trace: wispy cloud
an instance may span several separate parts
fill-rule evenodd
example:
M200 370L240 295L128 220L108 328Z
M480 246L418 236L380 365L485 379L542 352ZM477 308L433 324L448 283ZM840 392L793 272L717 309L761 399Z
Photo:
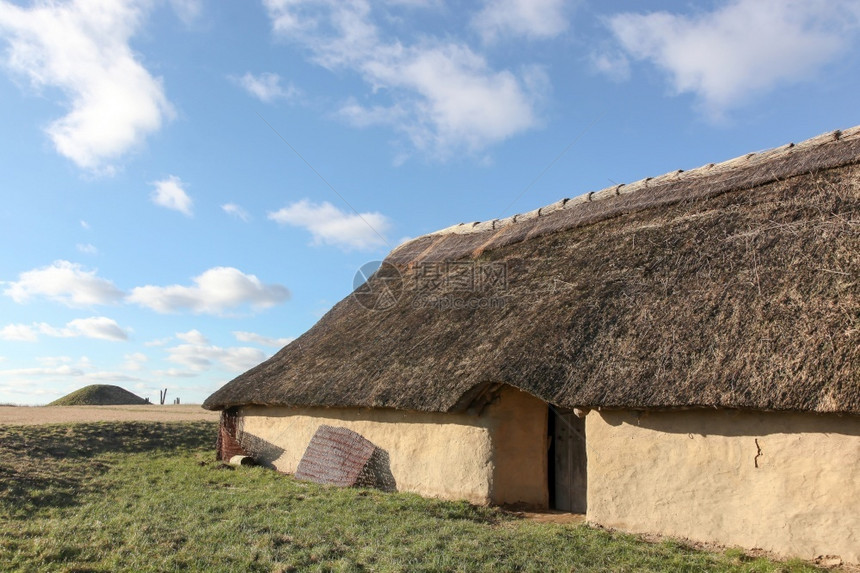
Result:
M40 335L57 338L75 338L79 337L115 341L123 341L128 339L128 334L112 319L105 317L91 317L89 318L72 320L63 327L55 327L45 323L34 323L30 325L20 324L10 324L0 329L0 339L10 341L21 341L34 342L38 341Z
M198 373L217 367L232 373L238 373L255 366L267 358L266 354L259 349L247 347L230 347L226 348L213 345L203 334L196 330L183 333L177 333L177 337L185 343L168 348L168 361L179 365L192 373Z
M57 329L56 332L51 332L45 333L54 336L70 336L74 337L81 336L89 338L118 341L128 340L128 333L123 329L112 319L105 317L91 317L89 318L72 320L63 329Z
M827 63L848 52L849 38L857 33L860 15L860 4L855 0L733 0L712 11L686 15L665 12L617 14L609 19L609 27L624 52L631 58L650 62L666 72L671 88L676 94L691 93L697 96L706 113L717 119L727 110L780 85L809 80ZM606 66L610 73L617 72L619 66Z
M371 103L358 103L357 97L346 101L339 109L339 115L359 127L377 124L387 125L403 134L415 148L438 159L447 159L460 152L476 154L488 147L540 125L537 109L548 89L549 83L538 67L526 68L518 73L508 70L494 70L484 57L462 42L426 37L411 45L405 45L396 38L385 38L375 23L374 10L383 11L385 6L362 0L347 3L306 0L265 0L275 33L286 39L300 43L308 49L314 62L331 70L349 70L359 75L370 89L360 98Z
M251 332L239 331L234 331L233 334L239 342L244 342L255 343L260 345L279 348L284 346L293 341L295 338L274 338L265 336Z
M7 1L0 1L0 39L6 39L9 47L2 60L6 68L28 79L35 89L58 88L71 111L45 128L57 151L83 168L96 172L111 172L115 161L130 149L142 143L147 136L159 130L166 119L174 114L165 95L161 80L152 76L138 60L130 45L130 40L141 28L145 18L144 2L103 2L87 0L75 0L68 2L38 2L28 9Z
M84 244L78 243L76 246L77 250L83 254L94 255L98 254L98 249L93 245L88 243Z
M63 392L46 390L40 386L48 383L73 388L88 383L129 382L135 382L141 379L126 373L97 369L86 356L74 361L70 357L59 356L57 357L43 357L39 359L41 366L35 367L0 370L0 389L6 392L36 395L59 395Z
M149 360L148 356L140 352L133 353L124 355L125 362L122 367L123 370L130 371L140 371Z
M628 58L623 53L606 51L602 52L593 53L590 58L590 62L594 70L606 76L611 80L619 82L625 81L630 78L630 63Z
M228 203L221 206L222 210L227 214L235 217L245 222L250 221L251 217L249 213L245 209L238 205L233 203Z
M20 376L25 377L67 377L72 376L77 377L82 376L86 373L79 368L68 365L53 367L36 367L0 370L0 377L16 377Z
M34 342L38 340L38 330L35 326L20 324L10 324L0 329L0 339L8 341L17 341Z
M35 298L43 297L73 307L81 307L119 303L125 294L110 281L99 277L96 270L86 270L79 264L63 260L59 260L48 266L21 273L17 281L5 283L3 294L10 297L17 303L25 303Z
M4 287L3 294L22 304L37 298L44 298L58 302L70 307L84 307L126 302L140 305L162 313L186 311L219 315L229 311L247 306L254 310L264 309L285 302L291 296L287 287L279 284L265 284L256 277L231 267L214 267L193 278L191 286L176 285L164 286L148 285L134 288L128 294L115 286L113 282L99 277L96 270L87 270L79 264L61 260L50 265L21 273L17 281L1 283ZM95 323L73 321L74 325L89 328Z
M229 267L215 267L192 279L193 285L147 286L135 287L126 300L162 313L170 313L182 311L220 315L232 310L248 306L254 309L263 309L279 304L289 299L290 293L285 286L277 284L264 284L255 275L248 275L235 268Z
M179 177L171 175L164 179L153 183L155 188L150 196L153 203L162 207L180 212L189 217L193 216L192 208L193 202L184 189L184 185Z
M483 9L473 17L472 23L486 42L493 42L503 37L523 37L529 39L545 39L555 37L567 30L569 25L568 14L572 3L567 0L485 0Z
M176 333L176 338L177 338L187 343L195 345L208 345L209 341L201 331L194 329L186 332Z
M344 212L327 202L317 204L305 199L268 214L268 218L280 224L303 228L311 233L314 245L328 244L347 250L373 250L387 245L383 238L392 225L386 216L376 212L369 212L358 214Z
M202 0L170 0L171 7L180 19L187 25L194 23L201 16L203 9Z
M278 74L266 72L256 75L248 72L240 77L234 78L234 81L251 95L266 103L271 103L275 101L283 99L288 100L295 99L300 93L298 89L291 84L284 86L281 85L282 78Z

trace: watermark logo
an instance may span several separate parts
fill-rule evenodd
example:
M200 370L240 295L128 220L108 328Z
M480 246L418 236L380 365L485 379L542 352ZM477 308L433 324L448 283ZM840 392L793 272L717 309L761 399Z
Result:
M413 308L421 309L425 308L439 310L459 310L466 309L470 310L485 309L500 309L505 307L506 303L506 298L499 296L487 296L475 297L455 296L451 294L443 295L430 295L418 296L412 300L412 304Z
M501 262L453 261L423 262L417 266L415 274L415 285L416 295L411 302L414 308L430 308L439 310L458 309L472 309L501 308L505 306L505 298L499 295L508 290L508 272L507 265Z
M493 263L470 261L445 261L443 262L423 262L417 266L415 276L415 285L418 292L427 294L438 291L469 293L482 292L502 292L507 290L508 284L507 264L500 262Z
M353 295L359 305L369 310L388 310L397 304L402 296L404 287L402 275L394 265L383 261L371 261L359 268L354 277L353 284Z
M353 284L353 294L358 304L369 310L389 310L400 302L407 287L410 292L410 303L413 308L431 308L437 310L503 308L507 301L502 295L508 290L508 268L504 262L451 261L418 263L408 274L407 280L394 265L383 261L373 261L365 264L355 273Z

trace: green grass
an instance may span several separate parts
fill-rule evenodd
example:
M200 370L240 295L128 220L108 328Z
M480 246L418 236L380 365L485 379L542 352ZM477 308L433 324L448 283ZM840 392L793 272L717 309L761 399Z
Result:
M48 406L105 405L140 405L149 404L146 400L120 387L113 385L96 384L87 386L77 390L48 404Z
M215 423L159 423L111 423L35 426L0 426L0 571L505 571L811 571L815 568L802 562L771 562L733 550L722 554L698 551L677 542L647 543L634 537L580 525L541 524L523 520L497 509L426 499L410 494L386 494L371 490L329 488L300 482L264 468L229 469L213 460Z

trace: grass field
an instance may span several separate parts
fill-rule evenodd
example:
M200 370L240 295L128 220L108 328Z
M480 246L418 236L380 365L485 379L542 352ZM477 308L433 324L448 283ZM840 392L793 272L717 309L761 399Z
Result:
M371 490L335 489L300 482L263 468L230 469L214 461L215 422L102 422L58 425L0 426L0 571L28 571L472 571L814 571L813 566L800 562L774 562L733 551L718 553L698 551L676 542L648 543L633 537L580 525L536 523L497 509L426 499L410 494L385 494Z

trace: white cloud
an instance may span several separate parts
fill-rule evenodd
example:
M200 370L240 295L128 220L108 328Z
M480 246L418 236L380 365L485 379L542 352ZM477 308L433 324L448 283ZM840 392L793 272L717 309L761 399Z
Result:
M519 78L509 71L491 72L485 59L466 46L454 44L443 44L437 46L398 50L394 57L384 57L367 65L365 74L373 83L393 89L401 89L411 94L412 98L401 98L394 105L366 107L350 101L340 109L340 115L358 127L376 124L387 124L406 134L415 148L429 153L439 159L446 159L460 149L476 154L488 146L503 141L538 124L534 106L547 83L546 74L539 68L526 69Z
M76 247L78 251L84 254L94 255L98 254L98 249L93 245L88 243L84 244L78 243Z
M346 3L308 0L265 0L275 33L307 47L315 62L331 70L347 69L359 74L371 90L367 98L374 103L359 104L351 100L342 105L339 114L357 127L377 124L388 125L406 136L414 147L438 159L446 159L461 151L473 154L540 124L536 109L548 87L545 74L532 66L516 74L509 70L495 71L484 58L465 45L454 41L425 38L413 45L405 45L395 39L384 39L373 22L371 4L365 0Z
M202 13L202 0L170 0L170 3L174 11L180 19L187 25L191 24L197 20Z
M63 336L80 336L89 338L119 341L128 339L128 334L112 319L105 317L91 317L84 319L76 319L69 322L66 327L60 330Z
M156 371L155 374L161 377L167 376L173 378L193 378L198 376L200 372L196 372L187 370L182 370L174 368L169 369Z
M37 397L41 404L81 387L92 383L129 383L141 380L122 372L103 371L95 367L87 357L82 357L77 360L64 356L37 357L38 366L34 367L0 370L0 394L13 395L22 395L27 397L26 403L32 403Z
M209 341L201 332L195 329L193 329L184 333L177 333L175 337L187 343L197 345L208 345Z
M109 304L119 302L124 294L112 282L98 277L95 270L87 271L80 264L59 260L49 266L21 273L17 282L7 282L3 294L11 297L16 303L23 303L40 296L74 307Z
M229 372L236 373L242 372L258 364L267 358L266 354L258 349L246 347L234 347L224 348L212 345L204 335L195 329L185 333L179 333L175 336L186 343L167 348L169 361L184 367L185 371L171 370L173 376L187 376L188 372L197 373L209 370L214 367L218 367Z
M88 383L125 382L133 382L141 379L126 374L107 371L86 372L82 368L71 365L62 365L54 367L38 367L0 370L0 378L9 378L17 384L31 383L31 379L36 377L45 379L44 381L66 382L70 376L79 379L75 384L80 385ZM43 393L38 391L29 393ZM44 393L58 393L48 391ZM10 387L4 388L9 391Z
M37 362L44 367L49 368L54 368L60 365L73 363L73 358L66 356L42 356L35 358ZM91 365L89 358L84 356L79 359L77 367L82 368L89 369Z
M530 39L544 39L554 37L564 32L568 27L568 11L572 2L565 0L485 0L483 9L472 18L472 25L478 30L485 42L492 42L503 36L524 37Z
M89 382L97 383L118 382L136 382L140 380L140 378L123 373L107 371L100 371L96 372L88 373L84 375L84 379Z
M287 224L307 229L312 235L314 245L329 244L348 250L371 250L386 246L384 238L391 225L387 217L379 213L373 212L358 214L344 212L327 202L316 204L304 199L279 210L268 214L268 218L280 224Z
M298 96L299 92L297 88L291 84L285 87L281 86L281 77L275 73L262 73L258 75L247 72L243 76L234 79L235 82L253 96L266 103L271 103L280 99L293 99Z
M237 269L230 267L215 267L192 279L193 286L172 285L163 287L150 285L134 288L126 300L162 313L168 313L188 310L197 313L204 313L220 315L229 310L248 305L255 309L267 308L286 301L291 295L285 286L277 284L265 285L255 275L247 275Z
M250 221L251 217L249 213L245 209L238 205L233 203L228 203L221 206L222 210L227 214L236 217L241 220L245 222Z
M711 12L683 15L661 12L646 14L624 13L611 17L609 27L623 49L632 58L649 61L665 71L674 92L696 94L709 116L718 117L726 110L743 103L754 95L766 92L784 84L811 79L820 68L849 49L848 35L857 31L860 5L856 0L733 0Z
M240 331L234 331L233 334L239 342L244 342L255 343L260 345L281 348L294 340L294 338L275 338L263 336L256 333Z
M404 6L412 8L437 8L444 5L444 0L385 0L386 4L398 6Z
M64 365L56 367L40 367L0 370L0 376L11 377L67 377L72 376L77 377L82 376L86 373L78 368L68 365Z
M165 95L161 80L153 77L143 66L129 44L130 40L140 29L145 18L144 2L124 1L74 0L69 2L37 2L31 9L23 8L7 1L0 1L0 38L5 38L10 46L2 61L8 69L27 78L35 89L57 88L64 94L69 111L67 115L52 122L46 129L57 151L86 170L111 172L110 163L160 129L163 122L174 113Z
M83 229L89 230L90 228L90 226L88 222L84 220L80 220L80 224Z
M190 217L193 215L192 210L193 201L187 194L183 187L183 183L179 177L171 175L165 179L153 183L155 188L150 197L153 203L162 207L180 212Z
M591 55L591 62L592 66L596 71L605 75L614 81L625 81L629 79L630 75L630 66L628 58L623 53L602 52L604 53L595 53Z
M106 317L91 317L89 318L72 320L63 327L55 327L45 323L35 323L31 325L17 324L11 324L0 329L0 339L7 340L37 342L39 334L56 338L76 338L80 337L116 341L123 341L128 339L128 334L113 320Z
M169 348L168 360L181 365L195 372L205 371L217 366L231 372L240 373L253 367L265 360L267 355L259 349L247 347L239 347L223 348L212 345L204 346L186 344Z
M34 342L38 340L38 330L32 326L21 324L10 324L0 329L0 340L13 341L19 341Z
M145 354L139 352L124 355L125 362L122 367L123 370L132 371L141 371L149 359Z
M93 366L88 357L82 356L76 361L67 356L44 356L35 358L41 366L37 367L4 370L0 371L0 375L12 378L20 378L29 382L30 377L42 377L63 380L68 377L81 377L93 372Z

